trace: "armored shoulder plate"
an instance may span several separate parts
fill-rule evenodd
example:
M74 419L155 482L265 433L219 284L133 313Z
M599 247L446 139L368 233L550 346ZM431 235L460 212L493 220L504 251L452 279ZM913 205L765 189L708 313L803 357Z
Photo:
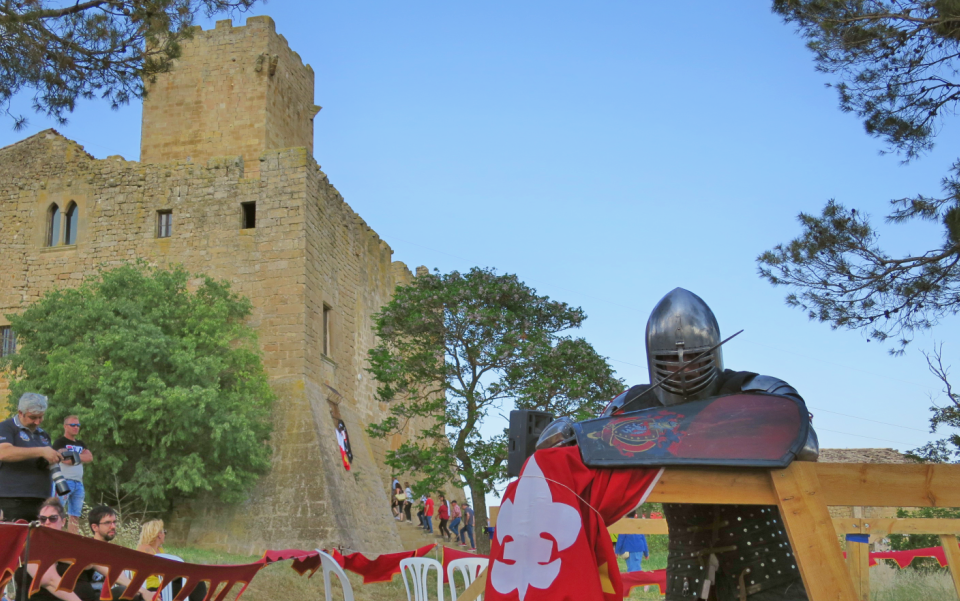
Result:
M780 379L771 376L763 375L755 375L742 385L743 392L761 392L771 394L790 396L800 399L802 398L796 389L786 382Z

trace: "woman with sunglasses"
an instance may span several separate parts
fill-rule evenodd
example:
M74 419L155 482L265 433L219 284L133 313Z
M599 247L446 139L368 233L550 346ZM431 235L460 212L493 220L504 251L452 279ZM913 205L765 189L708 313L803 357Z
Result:
M85 601L74 592L57 591L62 574L70 567L70 563L58 562L55 566L51 566L41 577L40 590L28 599L32 601ZM52 497L43 502L40 508L38 520L41 526L58 530L62 530L66 517L66 512L58 497ZM16 601L27 601L27 592L31 588L38 567L36 563L29 563L27 567L27 573L24 577L23 566L19 567L15 573Z

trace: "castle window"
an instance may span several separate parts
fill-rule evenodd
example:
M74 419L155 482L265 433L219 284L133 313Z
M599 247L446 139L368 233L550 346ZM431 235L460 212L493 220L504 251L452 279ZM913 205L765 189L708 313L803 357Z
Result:
M157 238L167 238L172 236L172 210L164 210L162 211L158 211L157 218Z
M75 245L77 240L78 218L78 214L79 212L76 203L71 202L67 209L65 216L65 226L64 243L67 245Z
M4 357L12 355L16 352L16 334L10 326L4 326L0 328L0 357Z
M241 229L251 229L256 227L256 202L246 202L241 203L242 217L242 222Z
M52 204L48 210L47 223L47 230L45 242L46 246L56 246L60 244L60 231L61 213L57 204Z
M325 303L323 304L322 323L322 354L329 357L331 353L330 334L330 322L332 310L330 306Z

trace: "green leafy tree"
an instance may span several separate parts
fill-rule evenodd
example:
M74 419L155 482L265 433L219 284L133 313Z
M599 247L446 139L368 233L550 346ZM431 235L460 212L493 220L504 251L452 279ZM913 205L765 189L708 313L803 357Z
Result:
M251 302L231 291L228 283L200 276L198 286L190 286L191 276L180 266L169 271L140 264L121 266L84 281L77 289L53 289L19 315L7 315L18 336L19 352L9 357L9 372L16 375L11 384L11 408L21 393L35 390L51 397L46 424L55 436L64 417L76 413L83 424L82 438L91 445L97 459L84 479L96 500L104 493L109 498L131 495L152 510L166 510L176 501L209 492L226 501L240 501L270 464L270 408L274 398L261 362L254 331L244 323L251 310Z
M889 536L891 549L896 551L938 547L942 544L939 535L927 534L892 534ZM960 518L960 508L929 507L913 510L897 509L897 518L923 518L956 519ZM922 571L946 571L946 567L942 569L935 558L915 558L908 567Z
M942 194L935 197L921 195L890 200L889 224L921 219L941 224L943 235L924 252L898 257L884 251L870 217L831 199L819 215L800 213L801 235L758 256L759 274L774 285L792 288L786 299L788 304L806 311L811 319L864 333L868 340L897 340L890 352L901 355L916 332L935 328L943 318L960 312L960 159L941 182ZM814 54L817 70L836 75L841 110L860 116L868 134L885 140L889 151L901 153L907 162L930 150L946 116L955 112L960 95L960 61L960 0L773 0L773 10L797 28ZM957 436L914 451L917 455L933 460L951 454L960 458ZM934 407L933 430L942 425L957 425L957 398L950 393L947 408ZM946 383L947 370L928 355L929 368Z
M228 10L247 10L256 0L93 0L70 2L51 0L6 0L0 3L0 102L18 130L26 124L26 117L10 113L10 98L24 90L33 89L33 110L47 115L62 123L66 122L66 114L72 111L78 98L91 98L98 94L115 108L144 95L144 81L150 81L155 75L169 70L172 61L180 55L180 43L191 35L191 27L197 15L211 16Z
M409 471L421 477L420 486L430 490L441 490L453 480L470 486L478 533L486 527L486 505L484 495L506 479L507 434L486 435L481 429L490 415L511 406L549 411L579 418L594 415L624 387L605 360L585 341L561 334L583 324L584 311L539 295L513 275L499 275L491 270L475 268L466 273L427 274L417 277L411 285L397 288L393 298L377 316L374 328L380 343L369 352L370 372L378 382L378 400L390 403L390 416L367 429L373 437L383 437L408 430L409 421L420 418L430 424L388 455L388 464L400 471ZM476 537L481 551L489 551L486 537Z

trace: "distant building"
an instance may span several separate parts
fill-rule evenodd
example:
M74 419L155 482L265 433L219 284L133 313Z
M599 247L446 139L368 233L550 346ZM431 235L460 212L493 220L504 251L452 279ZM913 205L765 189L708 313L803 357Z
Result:
M403 263L391 261L392 250L344 201L313 159L314 73L287 44L269 17L250 17L243 28L224 20L183 44L183 54L171 72L158 76L144 102L140 163L116 156L97 161L76 143L49 129L0 150L0 352L14 352L14 334L2 314L17 313L53 287L74 286L98 267L141 258L157 264L183 263L189 270L228 280L255 305L251 323L258 331L266 368L277 395L273 468L242 506L197 502L179 509L170 530L175 539L227 551L258 553L267 548L313 548L337 544L365 550L399 551L400 541L386 492L391 475L382 464L387 450L401 441L367 440L365 425L386 415L375 399L375 384L364 370L367 350L374 344L372 317L389 298L397 284L410 282L413 276ZM343 419L352 442L353 468L344 470L336 435L337 420Z
M819 461L829 463L859 463L882 464L911 464L916 462L905 455L891 448L866 448L848 449L821 449ZM828 508L833 518L897 518L897 507L847 506L833 506ZM877 544L882 537L876 536L871 536L871 543ZM886 549L886 544L879 547L874 546L870 549L874 551Z

